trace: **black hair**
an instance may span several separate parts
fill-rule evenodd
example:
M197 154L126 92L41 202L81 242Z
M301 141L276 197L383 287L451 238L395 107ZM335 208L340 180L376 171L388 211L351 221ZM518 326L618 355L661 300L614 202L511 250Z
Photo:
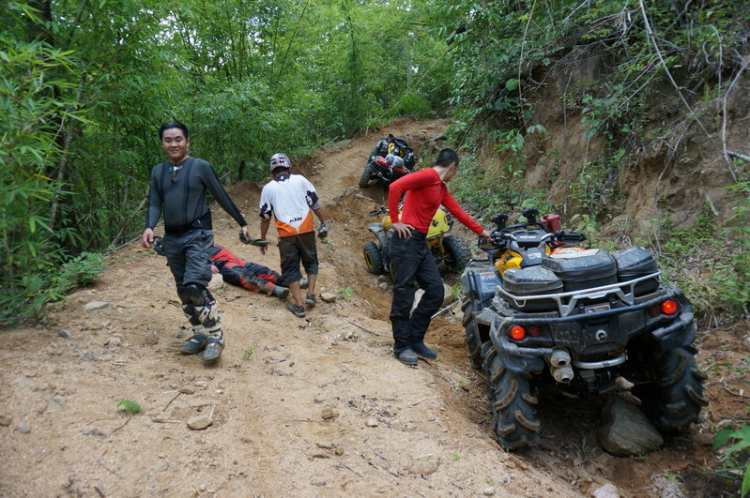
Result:
M435 160L435 165L438 166L446 167L455 162L457 168L460 160L457 152L453 149L449 148L441 149Z
M179 129L183 132L185 139L188 139L188 130L187 126L182 123L178 121L171 121L162 125L159 130L159 137L161 141L163 138L164 131L175 128Z

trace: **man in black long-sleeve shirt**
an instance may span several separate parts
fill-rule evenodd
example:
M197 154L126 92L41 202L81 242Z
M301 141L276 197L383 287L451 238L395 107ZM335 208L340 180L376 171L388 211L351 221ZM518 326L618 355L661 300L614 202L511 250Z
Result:
M210 209L206 207L206 189L210 192L223 209L235 219L242 228L243 234L249 238L247 223L223 187L215 171L208 162L188 155L189 140L187 127L180 122L172 121L159 128L161 145L170 160L153 167L151 172L148 210L142 240L142 246L148 249L153 247L154 235L153 230L163 211L165 228L163 248L176 283L178 295L182 303L182 307L193 328L193 336L180 350L186 354L195 354L204 351L203 359L208 362L218 359L224 347L224 339L217 303L206 287L211 278L211 256L210 251L213 246L213 235Z

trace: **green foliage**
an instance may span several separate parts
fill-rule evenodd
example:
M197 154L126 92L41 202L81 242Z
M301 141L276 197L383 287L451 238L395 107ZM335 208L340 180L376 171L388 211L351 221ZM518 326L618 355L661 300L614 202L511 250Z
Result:
M208 159L224 179L261 181L268 176L267 161L275 151L298 156L319 145L348 136L371 121L403 114L425 116L441 105L448 91L444 81L449 70L440 33L421 21L428 13L426 0L382 2L320 2L227 0L223 2L132 0L74 3L55 0L43 2L6 1L0 21L0 178L4 192L0 197L0 236L3 244L0 289L0 325L43 313L44 303L98 274L92 255L137 236L142 229L143 197L147 193L150 168L164 159L156 134L161 124L174 118L187 123L191 133L191 153Z
M142 410L140 405L136 402L129 400L125 399L121 399L117 402L116 407L121 408L128 413L135 414L140 413Z
M60 292L65 292L75 288L91 286L100 279L100 275L106 271L103 254L99 253L83 252L78 256L65 263L61 268L60 272L55 275L54 281Z
M250 347L246 349L243 355L243 359L247 359L251 358L254 353L256 349L256 347Z
M723 314L731 318L748 317L747 304L750 300L750 243L747 236L750 217L750 205L748 183L733 186L738 193L735 217L725 221L718 219L709 203L705 202L699 212L695 228L675 230L668 218L659 223L662 232L669 233L669 237L660 242L659 264L665 280L682 289L690 298L699 316L708 316ZM726 242L726 238L731 236L734 241Z
M714 441L713 449L717 450L731 443L731 445L723 449L721 458L724 471L738 470L743 472L743 478L741 488L741 496L744 498L750 491L750 425L744 425L739 429L725 429L716 434Z

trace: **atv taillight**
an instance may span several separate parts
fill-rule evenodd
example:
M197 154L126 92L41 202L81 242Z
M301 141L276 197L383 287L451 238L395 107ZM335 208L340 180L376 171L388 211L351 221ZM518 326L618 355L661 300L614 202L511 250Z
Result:
M678 310L678 305L675 301L669 300L667 300L661 304L661 310L664 314L671 315L675 314Z
M538 337L541 333L541 328L537 326L532 326L529 331L532 337Z
M524 328L520 326L514 326L510 329L509 334L512 339L517 341L521 340L525 338L526 332Z
M409 171L404 167L393 167L393 170L398 172L401 173L406 173Z

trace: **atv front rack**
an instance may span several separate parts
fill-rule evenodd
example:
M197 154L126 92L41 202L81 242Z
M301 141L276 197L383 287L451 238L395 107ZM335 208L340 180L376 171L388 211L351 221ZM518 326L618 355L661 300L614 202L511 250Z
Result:
M630 306L634 304L636 299L635 288L637 284L652 279L657 279L660 283L661 270L647 275L623 282L569 292L521 296L512 294L499 285L496 291L519 308L525 307L527 301L541 300L554 301L561 316L565 317L571 315L576 309L578 303L584 300L600 300L608 296L614 296Z

